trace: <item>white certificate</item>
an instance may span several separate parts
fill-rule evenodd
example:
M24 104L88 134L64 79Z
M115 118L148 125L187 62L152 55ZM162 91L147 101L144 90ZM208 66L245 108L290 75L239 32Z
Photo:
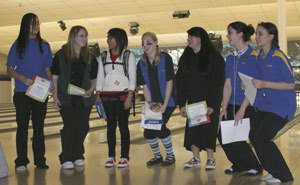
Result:
M246 87L244 94L248 100L251 105L253 105L253 103L254 103L257 91L258 90L254 87L252 82L253 78L242 73L238 72L239 75L242 81Z
M248 118L246 118L242 120L242 122L237 125L234 125L235 120L222 121L221 124L221 130L222 144L226 144L239 141L246 141L249 139L250 123L250 119Z
M84 95L86 91L86 90L74 85L70 84L68 86L68 94L75 95Z
M36 76L36 77L33 84L27 89L26 94L28 96L36 100L41 102L45 102L46 99L48 95L49 91L49 90L51 83L49 80L42 78L38 76Z
M202 117L207 114L207 108L206 101L203 101L201 102L190 104L187 105L186 108L187 115L189 119L196 119Z
M142 112L141 123L141 127L145 129L156 130L161 130L162 124L163 124L163 120L161 119L149 119L145 118L145 106L142 106Z

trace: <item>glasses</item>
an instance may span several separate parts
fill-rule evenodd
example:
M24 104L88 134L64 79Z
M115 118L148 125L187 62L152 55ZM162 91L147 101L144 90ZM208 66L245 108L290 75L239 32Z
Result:
M153 43L147 41L143 41L145 42L142 42L142 47L147 46L151 46Z

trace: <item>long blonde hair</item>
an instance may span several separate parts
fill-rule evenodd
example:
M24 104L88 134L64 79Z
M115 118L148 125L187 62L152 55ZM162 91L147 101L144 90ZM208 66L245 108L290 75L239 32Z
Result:
M157 44L155 57L153 62L154 66L158 64L160 60L160 55L161 53L158 45ZM142 35L142 39L144 36L148 36L151 37L154 42L158 43L158 40L156 34L152 32L146 32ZM143 55L143 60L145 64L146 66L147 64L147 62L145 61L149 60L147 55L145 52Z
M70 31L68 36L68 40L65 46L66 60L67 63L71 63L77 58L75 50L75 45L74 40L76 35L82 30L88 35L88 32L86 28L82 26L78 25L77 26L73 26ZM86 64L89 64L90 62L90 57L91 57L89 48L88 43L88 41L87 40L86 46L82 47L80 51L80 57L81 55L83 59Z

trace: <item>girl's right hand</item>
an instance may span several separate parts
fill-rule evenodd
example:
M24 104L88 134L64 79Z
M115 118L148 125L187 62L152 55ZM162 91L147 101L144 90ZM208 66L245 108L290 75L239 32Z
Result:
M180 113L182 117L186 118L187 117L186 108L185 107L181 107L180 109Z
M61 110L61 104L59 100L58 99L54 99L53 105L54 109L58 111Z
M221 122L223 117L226 119L227 119L227 110L222 108L222 109L219 115L219 122Z

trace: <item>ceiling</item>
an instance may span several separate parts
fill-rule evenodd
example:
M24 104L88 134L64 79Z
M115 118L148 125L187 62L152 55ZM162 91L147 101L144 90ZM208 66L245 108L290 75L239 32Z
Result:
M39 16L41 24L41 36L50 43L53 52L57 51L66 41L69 30L73 25L83 25L88 29L89 35L89 42L99 42L101 48L106 48L106 34L109 29L115 27L123 28L129 33L129 22L135 21L139 23L139 33L134 36L129 35L129 47L140 47L140 40L141 34L147 31L155 32L158 36L160 46L171 46L186 45L186 30L193 26L200 26L204 28L208 31L214 31L219 34L226 40L226 26L231 22L239 20L256 26L258 22L264 21L277 22L277 0L0 0L0 53L7 54L10 47L16 38L19 32L19 25L22 17L25 13L32 12ZM300 0L286 0L286 8L287 32L288 40L300 39ZM189 18L181 19L173 19L172 14L176 10L190 10L190 14ZM63 32L56 21L62 20L66 23L67 29Z

